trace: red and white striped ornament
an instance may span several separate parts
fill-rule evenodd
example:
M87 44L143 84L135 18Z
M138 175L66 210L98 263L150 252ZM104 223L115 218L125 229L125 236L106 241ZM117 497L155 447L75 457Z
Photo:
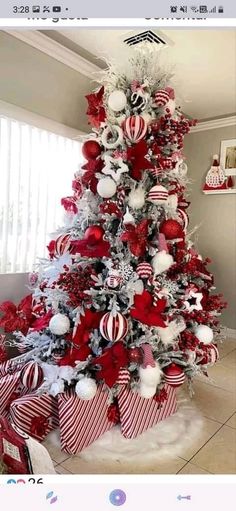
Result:
M165 380L170 386L177 387L181 386L184 383L185 379L185 374L180 366L177 365L173 363L167 367L163 369L164 377Z
M121 368L123 369L120 369L117 381L115 382L119 385L128 385L130 381L131 377L129 370L125 368Z
M36 362L31 361L24 366L21 371L20 378L21 382L24 386L25 387L30 390L36 390L43 383L44 375L43 370L40 365Z
M183 226L183 229L186 233L188 226L189 222L189 218L187 213L182 209L181 208L177 208L177 212L179 219L180 217L182 228Z
M168 190L164 187L160 185L154 185L156 186L152 187L148 194L147 199L150 202L157 205L162 205L167 203L168 197Z
M66 354L60 353L52 353L52 358L56 364L57 364L62 360L65 355Z
M217 346L214 344L209 344L208 346L207 344L207 349L203 357L199 362L200 365L206 365L206 364L210 366L214 365L219 359L219 352Z
M139 277L143 279L147 279L152 275L153 271L151 264L147 262L143 262L139 264L138 265L136 269L136 273L140 276Z
M122 280L123 280L121 276L113 275L111 275L107 277L106 282L107 286L112 289L114 289L118 287L122 282Z
M147 129L147 124L142 116L131 116L126 119L123 126L125 136L131 141L131 142L136 143L143 139L146 133Z
M63 234L56 239L55 244L55 255L60 256L67 252L69 252L71 244L70 237L70 235L68 234Z
M121 185L117 187L117 203L119 207L123 207L125 200L126 195L125 194L125 190L123 186Z
M158 167L155 167L151 169L148 169L149 173L151 174L153 178L158 179L163 172L163 169Z
M124 338L128 331L128 322L126 318L122 314L118 312L114 316L111 312L107 312L102 318L100 322L100 330L101 334L106 340L114 342L118 341Z
M161 107L165 106L168 102L170 98L169 92L164 89L159 89L161 90L157 90L154 94L154 103L157 107Z

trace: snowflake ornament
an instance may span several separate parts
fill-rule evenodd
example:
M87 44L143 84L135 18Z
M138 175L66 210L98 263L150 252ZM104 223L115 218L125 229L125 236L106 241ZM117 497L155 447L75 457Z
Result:
M122 174L128 172L129 170L128 166L124 162L122 158L121 157L117 158L113 158L113 157L109 155L105 155L104 159L105 161L105 165L102 170L102 173L108 176L110 176L118 183L120 180Z
M195 291L190 291L185 301L184 300L184 304L186 308L189 312L193 312L195 310L202 310L202 308L201 301L203 297L202 293L194 292Z

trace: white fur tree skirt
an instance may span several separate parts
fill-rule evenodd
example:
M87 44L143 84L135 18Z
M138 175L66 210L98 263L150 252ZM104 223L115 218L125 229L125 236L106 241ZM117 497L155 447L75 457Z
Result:
M79 458L88 465L99 466L102 472L104 468L113 464L121 464L128 468L131 465L136 467L136 474L146 466L156 465L156 463L180 456L190 446L195 442L201 433L203 420L201 415L192 402L184 397L179 396L178 403L178 411L172 416L159 423L158 425L148 430L134 440L126 439L122 436L119 426L114 427L112 430L106 433L90 446L78 454ZM51 442L60 445L59 436L59 432L54 432L49 435Z

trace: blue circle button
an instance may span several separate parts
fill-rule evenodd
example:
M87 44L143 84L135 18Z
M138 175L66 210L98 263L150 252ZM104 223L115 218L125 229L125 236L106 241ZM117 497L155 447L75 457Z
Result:
M110 503L115 506L122 506L126 501L126 495L124 491L119 489L116 489L112 491L109 496Z

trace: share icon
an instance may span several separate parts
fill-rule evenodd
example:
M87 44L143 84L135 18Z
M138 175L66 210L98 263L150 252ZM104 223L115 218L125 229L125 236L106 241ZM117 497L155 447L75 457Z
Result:
M177 498L179 501L184 500L191 500L191 495L184 496L180 495L178 495Z

